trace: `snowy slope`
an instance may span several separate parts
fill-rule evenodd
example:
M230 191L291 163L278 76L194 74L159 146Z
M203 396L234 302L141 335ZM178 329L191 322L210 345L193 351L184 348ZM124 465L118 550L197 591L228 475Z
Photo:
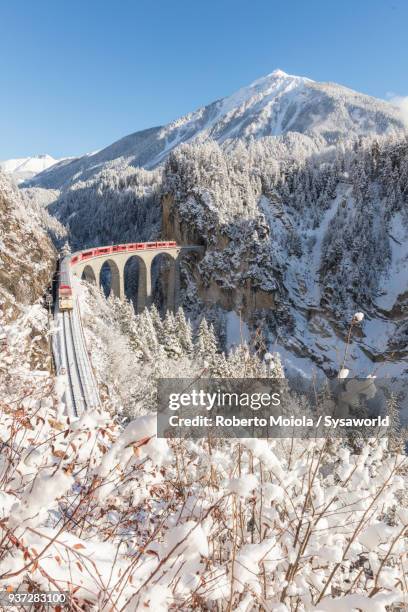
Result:
M340 182L333 197L316 228L308 229L301 228L303 246L301 255L288 253L285 246L286 229L281 220L272 214L266 198L262 198L261 206L271 230L271 235L278 241L284 268L282 283L286 290L293 324L290 334L277 335L273 348L281 353L284 345L297 358L309 355L324 369L335 371L340 365L346 350L345 333L339 333L341 322L336 314L330 312L331 298L324 300L327 280L322 270L327 240L331 240L336 215L347 209L350 215L355 216L356 204L350 184ZM391 258L380 278L376 296L371 307L367 308L366 318L351 346L347 351L349 368L354 372L365 376L374 372L379 376L396 376L407 369L406 339L398 348L398 354L392 355L392 348L405 319L404 295L408 295L408 228L399 212L389 222L386 233L388 245L391 251ZM345 287L350 288L350 279L344 275L343 282ZM378 237L376 246L379 250L383 248ZM343 312L344 321L351 319ZM386 259L386 248L382 255ZM304 371L310 370L304 365Z
M43 295L46 287L52 278L55 262L55 253L49 238L43 230L35 211L30 206L28 201L22 198L18 189L5 175L0 173L0 325L16 320L23 312L28 313L28 309ZM32 332L27 327L27 336ZM24 346L22 338L20 345Z
M345 151L332 161L316 156L305 164L281 165L286 173L277 174L268 148L262 150L261 142L240 151L224 152L214 143L180 148L165 167L164 235L192 242L198 237L208 246L199 267L198 290L204 308L210 295L226 311L235 310L256 334L261 330L273 351L283 349L297 359L311 358L311 363L332 374L338 372L347 351L347 368L363 376L373 372L394 375L408 368L408 218L406 200L408 173L408 141L402 134L402 138L367 139ZM345 350L353 313L361 311L366 315L364 321L353 333L352 347ZM228 314L226 334L229 344L231 333L231 318Z
M392 253L391 258L391 264L386 274L382 287L382 294L377 300L377 306L385 310L391 309L395 304L399 296L408 292L408 239L407 232L400 214L396 214L394 218L389 232L391 249Z
M29 179L49 168L60 161L46 154L33 157L17 158L1 161L0 162L0 168L7 174L11 175L18 182Z
M280 70L276 70L270 74L241 89L230 96L214 102L172 122L166 126L156 127L131 134L96 153L58 164L35 178L32 184L46 187L59 188L74 181L88 179L110 162L121 158L125 164L152 168L164 161L170 151L182 143L198 140L203 141L213 139L226 145L238 139L246 140L272 136L284 138L291 133L299 134L308 142L318 142L319 146L329 145L354 136L400 131L404 125L400 111L387 102L358 93L340 85L328 83L318 83L307 78L289 75Z

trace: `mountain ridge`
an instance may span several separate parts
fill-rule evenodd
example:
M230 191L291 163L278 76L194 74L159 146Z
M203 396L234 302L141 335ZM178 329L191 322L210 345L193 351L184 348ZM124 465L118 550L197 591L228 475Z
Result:
M339 347L344 352L349 322L356 311L365 312L367 338L358 340L352 358L357 372L369 372L373 362L391 361L390 351L398 352L403 362L408 363L404 345L405 321L396 320L406 309L403 271L407 262L406 251L393 245L394 234L404 244L408 233L402 223L407 175L407 136L402 117L392 105L331 83L321 83L275 71L233 94L163 126L129 135L98 152L75 160L66 160L35 178L33 189L22 189L36 204L48 229L53 216L52 232L60 246L67 239L73 249L126 242L157 240L159 236L185 243L207 240L207 256L201 263L195 285L187 283L184 304L191 315L199 317L197 296L211 297L224 312L239 312L249 324L259 309L266 309L265 337L299 357L309 356L324 370L335 372ZM394 230L401 225L401 235Z
M333 145L343 139L372 134L377 135L405 130L403 118L400 111L389 102L374 98L334 83L319 83L308 78L290 75L278 69L227 96L174 120L167 125L153 127L127 135L95 153L63 161L39 174L28 182L29 185L50 188L59 188L80 180L87 180L106 165L121 164L152 169L164 162L170 152L181 144L196 141L214 140L224 146L232 142L270 137L284 139L294 133L311 147L316 141L320 148Z

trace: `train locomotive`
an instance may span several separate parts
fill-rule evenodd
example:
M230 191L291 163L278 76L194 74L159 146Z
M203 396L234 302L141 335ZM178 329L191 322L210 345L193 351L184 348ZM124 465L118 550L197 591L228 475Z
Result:
M58 292L58 302L59 310L62 311L73 310L73 298L71 281L70 272L68 266L69 260L70 262L70 257L65 257L62 261L60 267L59 279Z

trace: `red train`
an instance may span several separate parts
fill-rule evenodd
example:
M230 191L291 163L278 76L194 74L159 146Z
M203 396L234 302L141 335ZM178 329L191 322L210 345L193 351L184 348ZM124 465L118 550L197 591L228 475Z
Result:
M59 274L58 298L59 308L61 311L73 309L73 297L71 283L71 276L68 263L72 266L82 261L95 257L122 252L132 252L142 250L164 248L172 248L177 246L176 241L169 241L165 242L158 242L136 243L125 244L100 247L85 251L80 252L71 257L67 256L62 259Z
M68 267L69 257L64 257L60 264L59 274L58 297L59 310L61 311L73 309L73 299L71 283L71 278L70 271Z
M73 256L70 261L71 266L77 263L91 258L114 253L123 252L131 252L141 250L176 247L177 243L174 241L170 241L166 242L158 242L136 243L125 244L102 247L80 252L80 253Z
M73 303L72 290L71 286L65 285L59 285L59 308L62 312L62 310L73 310Z

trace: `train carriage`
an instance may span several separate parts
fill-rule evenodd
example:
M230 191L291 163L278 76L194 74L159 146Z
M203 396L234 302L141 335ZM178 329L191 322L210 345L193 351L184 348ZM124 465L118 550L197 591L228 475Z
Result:
M73 299L71 281L70 273L68 267L68 262L71 258L67 257L62 260L60 268L59 282L58 293L58 305L60 311L71 310L73 309Z
M174 241L167 241L165 242L155 242L133 243L114 245L106 246L78 252L71 257L70 261L70 265L73 266L80 262L96 257L124 252L130 252L138 250L145 250L165 248L172 248L177 247L177 243Z
M160 241L156 242L132 243L104 246L78 252L70 256L64 257L61 262L59 277L58 298L59 310L73 310L73 300L70 271L70 268L78 264L93 258L115 254L144 250L157 249L164 249L177 247L176 241Z

